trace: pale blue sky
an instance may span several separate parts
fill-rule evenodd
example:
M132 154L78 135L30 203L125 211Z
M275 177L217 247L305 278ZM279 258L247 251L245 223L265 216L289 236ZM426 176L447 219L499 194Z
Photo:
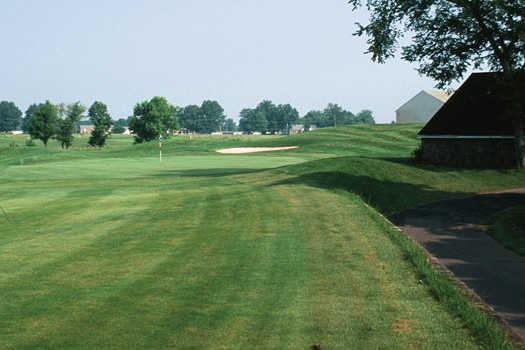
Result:
M223 106L228 116L237 119L240 109L254 106L263 99L269 99L276 103L290 103L303 114L312 109L322 109L330 102L337 103L354 113L366 108L372 109L378 122L389 122L395 118L394 111L420 90L434 87L434 82L418 75L413 66L397 59L382 65L374 63L365 54L365 39L352 36L356 21L367 21L367 12L354 13L345 0L223 0L219 1L159 0L68 1L64 0L0 0L0 36L3 49L0 58L0 100L12 100L24 111L29 104L49 99L53 102L73 102L79 100L87 106L97 99L107 104L114 119L131 115L134 103L157 95L164 96L175 105L199 104L205 99L215 99Z

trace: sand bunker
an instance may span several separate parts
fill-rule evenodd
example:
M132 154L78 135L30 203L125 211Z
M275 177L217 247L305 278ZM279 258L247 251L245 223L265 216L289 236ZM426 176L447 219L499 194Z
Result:
M275 151L284 150L295 149L299 147L297 146L291 146L289 147L249 147L237 148L221 149L216 151L216 152L226 154L238 154L249 153L264 152Z

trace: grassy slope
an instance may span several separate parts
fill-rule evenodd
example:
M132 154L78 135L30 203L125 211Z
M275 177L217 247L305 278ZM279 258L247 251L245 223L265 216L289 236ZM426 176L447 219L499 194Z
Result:
M3 348L193 348L232 349L305 348L317 342L329 349L368 348L478 348L478 344L462 324L430 296L428 287L420 284L402 250L387 237L384 225L355 192L386 213L421 202L477 191L524 184L524 175L513 171L463 171L416 167L403 160L415 146L414 127L379 126L335 129L287 138L222 138L176 139L165 145L166 160L161 164L155 159L156 145L129 146L129 138L113 138L107 151L86 150L79 139L76 149L64 153L52 145L50 151L37 147L0 152L0 197L10 221L3 220L0 241L0 309ZM213 149L243 145L296 145L301 145L300 150L261 155L231 156L214 155ZM405 200L395 200L396 196L419 186L426 197L410 193ZM395 183L403 186L379 189L375 186ZM11 140L0 138L0 149Z
M496 214L490 221L489 232L491 236L507 248L525 257L525 206L518 206Z

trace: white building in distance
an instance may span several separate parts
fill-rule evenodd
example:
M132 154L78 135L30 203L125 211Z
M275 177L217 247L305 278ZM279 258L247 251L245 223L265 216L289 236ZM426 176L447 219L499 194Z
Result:
M437 90L423 90L408 101L396 110L396 123L427 123L434 115L445 103L451 96L448 92Z

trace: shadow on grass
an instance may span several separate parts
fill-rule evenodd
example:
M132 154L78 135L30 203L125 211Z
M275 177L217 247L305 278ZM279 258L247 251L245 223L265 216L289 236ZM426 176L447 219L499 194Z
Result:
M260 172L268 169L235 168L206 168L204 169L199 169L177 170L170 170L162 171L153 175L157 177L220 177L233 175L253 173Z
M453 192L436 190L427 185L399 182L383 179L382 180L367 176L361 175L355 175L348 173L337 171L330 172L315 172L276 182L270 185L305 184L311 186L325 189L338 190L342 190L359 195L363 200L383 214L388 215L406 209L434 201L470 195L472 193L464 192Z
M458 167L432 164L419 162L414 159L410 157L381 157L377 158L369 157L360 157L362 158L375 159L379 159L390 162L422 170L436 172L454 172L484 170L490 170L499 172L503 174L507 173L515 169L509 168L501 168L479 167Z

